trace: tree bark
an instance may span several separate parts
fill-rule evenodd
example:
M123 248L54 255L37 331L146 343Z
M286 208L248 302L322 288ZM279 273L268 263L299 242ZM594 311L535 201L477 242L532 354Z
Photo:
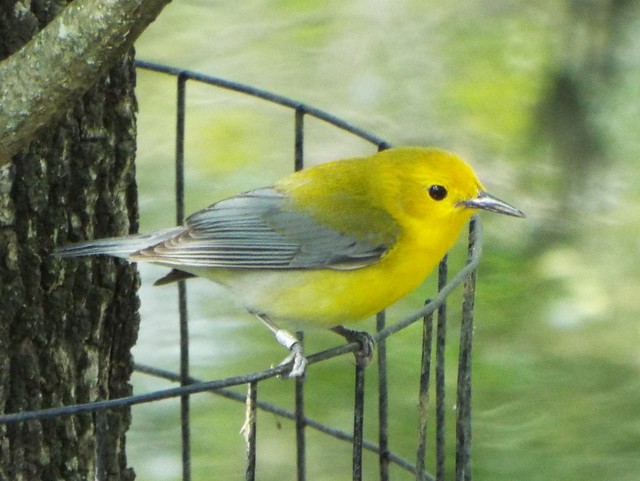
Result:
M68 101L69 106L57 114L57 120L40 127L34 140L0 168L0 413L12 413L120 397L132 394L129 379L133 367L129 349L135 343L139 321L136 292L139 281L134 267L112 259L61 260L51 254L55 246L79 239L125 234L137 230L137 207L134 162L136 139L133 51L116 57L109 72L94 80L92 88ZM2 425L0 425L0 480L133 480L133 470L127 467L124 437L130 421L129 409ZM4 0L0 2L0 59L15 52L59 13L59 2L51 0L30 3Z

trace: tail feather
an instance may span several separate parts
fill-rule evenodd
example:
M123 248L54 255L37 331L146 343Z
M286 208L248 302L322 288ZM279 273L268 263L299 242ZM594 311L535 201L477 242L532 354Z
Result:
M132 254L138 251L155 245L174 236L185 229L182 227L175 227L147 234L143 234L121 237L105 238L80 242L60 247L55 250L54 254L61 257L75 257L97 255L107 255L126 259Z

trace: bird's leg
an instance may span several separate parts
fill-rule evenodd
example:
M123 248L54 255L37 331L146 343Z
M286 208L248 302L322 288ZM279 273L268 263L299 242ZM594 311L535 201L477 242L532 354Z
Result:
M373 361L375 341L372 335L364 331L354 330L341 325L339 325L329 329L332 331L342 336L349 342L358 342L361 346L360 350L355 352L356 361L361 367L366 367Z
M279 365L293 364L287 377L291 378L304 376L307 364L307 360L304 355L304 351L302 346L297 338L287 331L280 328L264 314L254 313L259 320L273 333L278 343L291 352Z

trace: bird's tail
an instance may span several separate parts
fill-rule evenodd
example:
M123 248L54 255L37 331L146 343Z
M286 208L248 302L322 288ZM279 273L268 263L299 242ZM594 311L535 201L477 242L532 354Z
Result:
M55 255L62 257L73 257L97 255L107 255L126 259L132 254L138 251L155 245L174 236L184 230L184 227L175 227L147 234L143 234L121 237L116 237L85 241L67 245L57 248L54 252Z

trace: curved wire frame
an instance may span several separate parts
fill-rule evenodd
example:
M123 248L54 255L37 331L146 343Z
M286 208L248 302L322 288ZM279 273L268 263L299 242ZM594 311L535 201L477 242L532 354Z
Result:
M406 318L386 327L385 312L377 314L377 331L373 336L378 347L377 365L378 375L378 442L365 440L363 434L364 406L364 369L355 362L354 432L346 432L304 416L304 381L299 379L295 381L295 407L292 411L258 400L257 391L260 382L287 372L288 366L279 366L246 375L203 382L189 375L189 345L187 291L183 280L179 284L180 372L176 373L141 364L134 365L138 372L181 383L179 387L164 389L123 398L5 415L0 415L0 424L5 424L94 412L100 414L107 410L119 409L169 398L181 397L182 459L182 480L191 480L190 412L189 407L190 395L208 392L247 404L248 422L245 432L247 443L246 480L253 480L256 476L256 414L258 410L274 413L280 417L296 422L297 480L306 480L306 455L305 430L311 428L337 439L352 443L352 477L354 481L362 480L362 452L366 450L378 453L380 480L389 480L389 465L394 464L415 476L417 480L445 480L445 339L447 319L446 300L453 290L463 285L463 294L456 397L456 480L471 481L471 361L476 270L480 260L482 240L482 225L475 215L470 224L466 266L448 281L447 257L440 262L438 276L438 294ZM295 123L294 169L302 169L304 164L304 118L311 116L367 141L381 150L391 147L388 142L322 110L288 98L246 85L195 72L138 60L138 68L176 77L177 107L176 136L176 220L179 225L184 221L184 143L187 82L192 81L254 97L293 110ZM389 449L386 339L419 320L423 321L422 359L418 395L418 419L415 463L400 456ZM432 357L435 357L435 469L432 474L426 467L427 429ZM307 356L310 365L359 350L360 344L353 342ZM227 388L248 385L247 396ZM99 416L96 416L96 435L100 437ZM436 313L435 339L432 324Z

